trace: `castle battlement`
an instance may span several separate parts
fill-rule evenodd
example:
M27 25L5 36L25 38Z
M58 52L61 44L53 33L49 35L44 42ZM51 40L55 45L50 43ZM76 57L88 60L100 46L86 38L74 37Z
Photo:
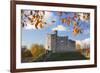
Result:
M46 39L46 49L51 50L53 52L63 52L76 51L75 49L76 45L75 47L75 41L71 40L68 39L68 36L59 36L57 35L57 31L54 32L56 33L51 34L47 34Z

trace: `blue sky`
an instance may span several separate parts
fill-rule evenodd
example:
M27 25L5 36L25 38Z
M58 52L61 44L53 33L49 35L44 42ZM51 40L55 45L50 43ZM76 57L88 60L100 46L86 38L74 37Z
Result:
M85 13L78 13L77 12L77 17L78 15L78 14L82 14L80 15L80 19L78 22L77 20L78 16L76 19L75 21L73 18L76 13L72 12L61 12L61 15L57 14L57 12L51 11L48 12L47 10L48 13L47 14L45 10L44 21L48 24L44 24L44 27L40 29L27 29L24 27L22 27L22 45L30 45L34 43L43 44L44 46L46 39L45 41L46 35L47 33L51 33L54 31L51 29L57 29L59 37L60 36L67 36L70 38L68 39L75 40L83 40L89 38L90 38L90 19L86 20L85 19L83 20L81 15ZM73 23L70 22L70 26L69 27L66 23L62 23L62 20L60 19L65 18L69 19L68 18L68 17L72 20L76 22L77 22L77 27L80 27L82 32L83 33L79 33L76 35L73 34ZM21 19L23 22L23 20L25 21L26 19L26 25L27 23L27 17L23 17L25 16L23 14ZM60 30L63 28L64 28L64 30ZM51 22L54 21L56 22ZM25 15L25 12L24 13ZM64 31L65 30L67 31Z

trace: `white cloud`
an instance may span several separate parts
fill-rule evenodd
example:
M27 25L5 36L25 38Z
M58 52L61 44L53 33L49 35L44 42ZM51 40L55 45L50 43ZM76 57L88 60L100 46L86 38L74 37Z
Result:
M84 21L85 21L83 17L84 16L83 13L79 13L80 17L81 20Z
M87 22L88 23L89 22L88 15L89 14L79 13L77 14L79 15L81 20ZM84 19L84 17L85 17L85 18Z
M33 24L32 26L30 22L27 22L25 26L24 25L24 29L28 30L29 29L36 29Z
M80 44L81 48L90 48L90 39L88 37L87 39L81 40L82 41L78 40L77 39L76 44Z
M67 31L67 30L63 25L59 25L51 30L55 31L53 30L63 31Z
M25 26L24 27L25 30L33 29L36 30L35 23L32 24L31 22L27 22ZM37 25L38 29L42 29L38 26Z
M43 18L43 21L48 21L48 18L49 20L52 16L52 13L48 11L45 11L45 14Z

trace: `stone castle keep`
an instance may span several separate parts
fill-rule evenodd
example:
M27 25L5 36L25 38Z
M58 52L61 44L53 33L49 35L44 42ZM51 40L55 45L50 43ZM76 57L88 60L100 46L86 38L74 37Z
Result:
M67 52L76 51L75 46L76 48L75 44L75 41L71 40L68 39L68 36L59 36L57 35L57 31L54 32L56 33L51 34L47 34L46 39L46 49L47 49L53 52Z

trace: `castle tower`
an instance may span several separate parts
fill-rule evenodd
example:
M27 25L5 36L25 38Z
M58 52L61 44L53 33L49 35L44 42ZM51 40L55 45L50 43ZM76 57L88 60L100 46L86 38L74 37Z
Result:
M53 34L47 34L46 39L46 46L45 46L47 50L52 50L52 52L55 52L56 51L56 47L57 35L57 31L55 30Z
M56 30L54 30L56 37L58 32L57 30Z

